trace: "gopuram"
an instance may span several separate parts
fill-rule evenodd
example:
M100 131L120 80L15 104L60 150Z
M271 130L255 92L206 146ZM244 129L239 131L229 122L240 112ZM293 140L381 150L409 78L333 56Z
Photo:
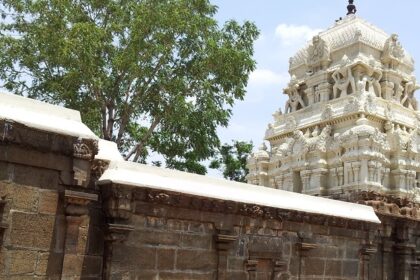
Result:
M268 187L313 195L330 196L342 196L357 191L374 191L382 194L409 195L415 196L420 180L420 161L419 138L420 118L414 93L419 87L413 74L414 68L414 60L403 48L396 34L389 35L362 19L350 14L345 18L336 22L334 26L314 37L309 45L297 52L290 60L290 81L284 92L288 97L283 114L281 108L273 114L274 120L268 127L265 138L270 144L270 151L263 145L260 149L249 161L250 172L247 182Z
M366 254L370 260L371 272L375 271L373 279L419 279L417 272L408 272L410 267L417 269L420 263L420 217L419 204L420 170L420 114L414 93L419 89L414 73L414 60L402 46L397 34L388 34L356 15L356 6L349 0L348 13L344 19L340 18L332 27L320 33L290 59L289 71L291 78L284 92L288 97L283 113L281 108L273 114L274 121L268 125L265 136L270 148L263 144L248 160L249 174L247 178L249 183L266 187L372 206L382 223L381 229L372 237L374 241ZM386 276L386 272L378 273L382 270L395 271Z

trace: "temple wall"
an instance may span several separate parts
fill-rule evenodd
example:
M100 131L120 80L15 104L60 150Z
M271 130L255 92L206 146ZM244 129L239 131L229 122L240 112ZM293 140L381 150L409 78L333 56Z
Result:
M82 279L100 279L102 270L103 244L98 229L102 221L99 214L100 210L95 208L94 204L88 207L80 205L78 210L71 198L76 196L83 205L84 192L95 192L84 186L79 186L74 180L74 168L81 165L85 161L85 165L90 168L89 161L75 158L73 154L75 138L29 128L18 124L0 121L0 192L0 279L75 279L81 276L92 277Z
M238 213L228 213L233 211L220 211L216 209L226 209L221 202L144 189L133 189L133 214L125 222L132 226L132 231L126 233L125 238L109 245L112 249L112 257L108 266L108 279L226 279L231 280L244 279L380 279L378 278L362 278L363 269L368 269L369 254L366 250L369 238L380 226L373 224L313 214L248 206L231 204L231 208L238 209ZM111 188L122 186L107 186Z

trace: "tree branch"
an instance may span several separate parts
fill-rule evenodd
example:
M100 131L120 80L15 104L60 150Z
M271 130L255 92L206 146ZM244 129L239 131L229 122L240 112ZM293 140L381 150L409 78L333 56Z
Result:
M108 104L107 108L108 110L107 130L107 135L109 137L104 139L106 140L112 140L113 131L114 119L114 108L113 104Z
M144 148L146 145L148 139L151 135L152 133L159 123L161 119L161 117L156 117L149 128L145 135L144 135L139 143L135 145L131 151L126 155L125 160L129 160L135 153L135 156L133 160L134 161L136 162L139 158L141 154L141 152Z

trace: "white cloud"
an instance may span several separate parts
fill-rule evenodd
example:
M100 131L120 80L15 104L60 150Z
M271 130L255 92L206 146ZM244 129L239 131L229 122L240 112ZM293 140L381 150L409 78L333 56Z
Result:
M279 74L272 71L268 69L258 69L256 70L250 74L249 82L249 86L264 86L277 85L281 85L285 83L289 79L289 75L287 74Z
M278 38L280 38L282 42L285 46L289 46L300 45L311 39L311 38L316 35L323 30L319 29L315 29L305 25L281 24L276 27L275 34Z

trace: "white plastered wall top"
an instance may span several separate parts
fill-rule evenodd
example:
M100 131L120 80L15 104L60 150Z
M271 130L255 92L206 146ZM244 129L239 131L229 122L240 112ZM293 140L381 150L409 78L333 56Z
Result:
M120 161L113 161L98 181L98 184L103 184L112 183L137 187L142 187L157 190L167 191L202 197L236 202L276 208L331 216L374 223L381 223L371 207L362 205L344 202L279 190L214 178L172 170L161 168L148 166L136 163Z
M112 161L122 161L124 160L119 151L115 142L108 141L106 140L100 139L98 142L98 153L95 157L95 159L101 160Z
M0 119L22 124L35 129L71 136L97 140L98 138L81 120L80 112L62 107L23 97L11 94L0 93Z

